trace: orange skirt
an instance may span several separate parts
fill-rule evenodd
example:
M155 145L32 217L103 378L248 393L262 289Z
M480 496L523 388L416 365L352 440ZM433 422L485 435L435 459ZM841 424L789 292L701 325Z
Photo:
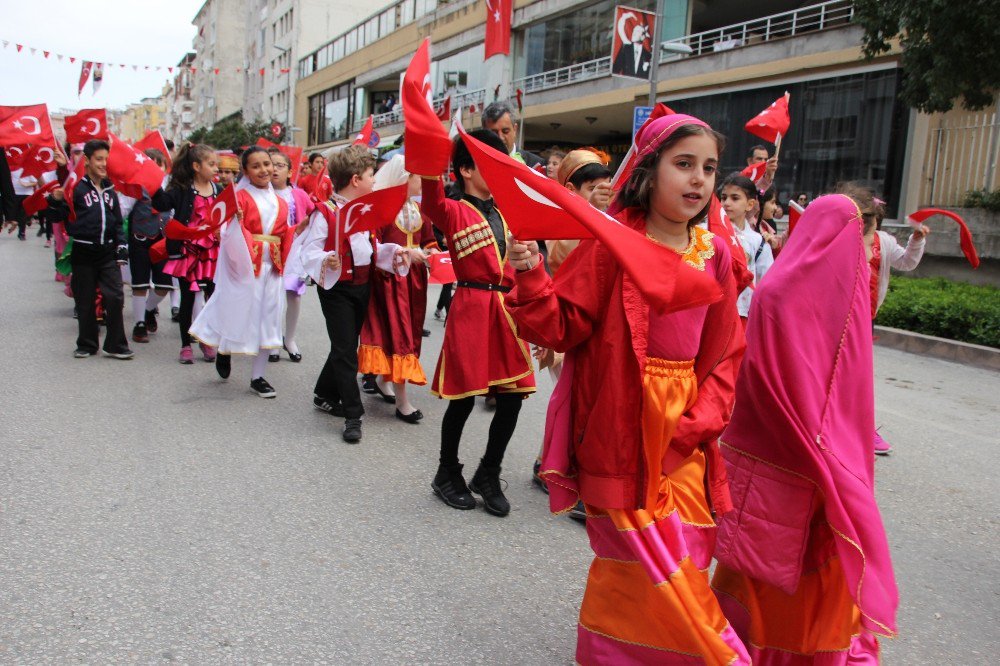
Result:
M704 489L705 457L699 450L679 463L674 469L662 469L678 419L693 405L698 393L692 362L676 362L650 358L644 371L643 424L645 459L661 472L646 507L639 510L607 510L587 505L587 529L595 555L581 608L576 659L581 664L750 664L746 651L727 621L708 583L707 568L713 550L715 530Z

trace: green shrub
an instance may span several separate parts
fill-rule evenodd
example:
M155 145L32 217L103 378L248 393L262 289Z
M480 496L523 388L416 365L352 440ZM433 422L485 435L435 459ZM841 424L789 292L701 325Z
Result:
M878 314L876 324L966 342L1000 348L1000 289L950 281L943 278L908 278L892 275L888 294Z
M996 190L991 192L987 190L971 190L966 193L963 202L963 206L967 208L982 208L994 212L1000 212L1000 190Z

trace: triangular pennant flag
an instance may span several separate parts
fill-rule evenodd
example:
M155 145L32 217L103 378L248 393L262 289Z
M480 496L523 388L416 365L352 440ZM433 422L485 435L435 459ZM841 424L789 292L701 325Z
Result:
M71 64L74 63L75 63L76 59L75 57L70 57L69 59Z
M49 57L50 53L49 51L43 51L44 57L45 58L47 59Z
M31 54L34 55L36 54L36 48L32 47L29 47L30 49Z
M133 71L137 71L138 67L137 65L132 65Z
M57 54L57 60L61 63L64 57L62 54Z
M174 69L174 67L170 66L172 67L168 67L168 72L172 74Z
M122 69L123 69L127 66L125 64L121 64L118 66Z
M10 42L7 40L3 40L3 44L4 48L6 48L8 47Z
M21 52L23 48L23 45L20 44L16 44L16 48L18 52Z

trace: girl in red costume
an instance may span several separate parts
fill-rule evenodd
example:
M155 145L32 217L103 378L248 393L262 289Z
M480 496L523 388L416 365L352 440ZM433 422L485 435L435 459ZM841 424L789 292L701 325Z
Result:
M437 250L437 245L430 223L422 216L418 203L411 198L420 195L420 177L405 172L403 155L396 155L376 173L374 189L379 190L408 183L410 195L393 224L382 228L375 234L379 243L396 243L410 255L411 267L408 275L402 276L376 270L372 278L372 288L368 311L361 333L358 357L360 373L378 375L379 389L384 396L394 396L397 418L411 424L419 423L424 414L410 403L406 388L407 382L421 386L426 384L426 378L419 360L422 343L423 323L426 315L428 275L426 250Z
M515 287L507 301L508 309L526 340L566 353L562 375L550 403L542 472L549 484L552 509L567 512L580 497L587 506L587 529L595 555L580 612L576 661L581 664L750 664L746 650L727 622L709 586L707 571L714 548L716 514L731 509L717 439L727 422L733 405L734 383L743 348L728 243L697 225L707 215L723 140L699 119L674 113L650 122L637 138L638 160L608 212L625 226L680 254L685 263L716 278L724 297L714 304L663 314L653 308L600 241L584 240L568 257L553 281L540 264L536 244L512 241L511 262L518 270ZM646 266L646 271L672 270L666 267Z
M240 157L247 186L237 192L238 211L236 220L231 220L223 226L216 292L191 327L191 335L219 351L215 367L221 377L228 378L231 367L231 354L254 355L250 388L262 398L273 398L277 393L264 377L270 351L281 347L285 297L282 272L295 233L289 225L289 208L284 199L276 195L271 184L272 164L266 149L255 146L247 149Z

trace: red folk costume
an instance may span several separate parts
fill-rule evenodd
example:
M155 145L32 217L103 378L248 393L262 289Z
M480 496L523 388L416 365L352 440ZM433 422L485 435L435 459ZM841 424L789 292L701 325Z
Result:
M421 210L445 236L459 285L450 308L443 345L432 384L432 395L451 400L491 393L531 393L536 390L531 357L527 344L518 338L517 326L504 307L504 294L513 287L514 270L500 253L497 241L486 217L469 200L455 201L446 199L442 181L425 179L423 183ZM504 243L508 232L504 221Z
M388 381L395 383L410 382L417 385L426 385L426 377L419 361L427 303L428 272L424 267L414 266L406 277L376 270L372 276L369 309L361 333L358 360L360 373L382 375ZM417 204L408 200L392 225L384 227L375 234L378 243L394 243L405 249L428 249L438 247L430 223L423 217Z

